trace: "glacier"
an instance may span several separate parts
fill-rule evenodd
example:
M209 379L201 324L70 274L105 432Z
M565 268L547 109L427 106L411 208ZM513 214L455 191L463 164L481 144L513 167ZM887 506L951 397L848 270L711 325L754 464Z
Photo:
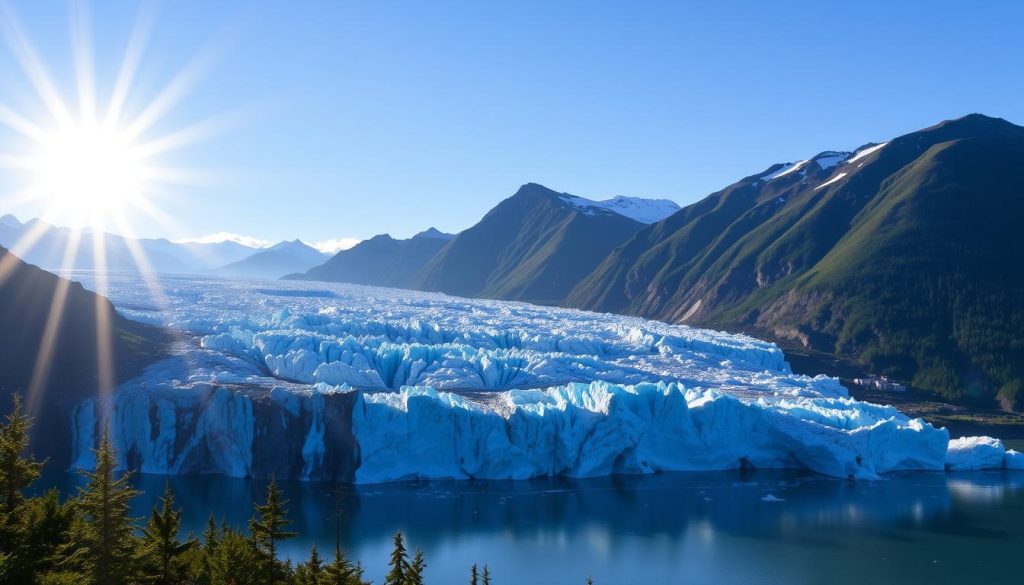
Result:
M961 470L1024 467L1023 456L988 438L950 439L948 432L902 414L894 407L857 402L834 377L794 375L777 345L752 338L635 318L507 302L464 299L438 294L332 283L240 281L195 277L162 277L158 287L134 275L114 274L104 288L119 312L130 318L168 327L178 336L170 355L107 396L84 401L73 411L71 457L74 467L90 468L97 437L108 424L123 467L161 474L216 473L240 477L277 477L369 483L415 479L522 479L546 476L590 477L624 473L747 468L800 468L835 477L870 480L900 470ZM91 272L71 275L89 288L96 287Z

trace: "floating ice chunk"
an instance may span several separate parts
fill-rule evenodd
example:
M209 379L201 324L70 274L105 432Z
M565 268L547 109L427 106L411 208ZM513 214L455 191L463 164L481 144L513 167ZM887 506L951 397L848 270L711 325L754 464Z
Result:
M957 471L991 469L998 469L1004 467L1004 457L1007 451L1000 439L984 436L978 437L963 437L949 441L946 463L947 469Z
M1011 449L1006 451L1004 458L1004 466L1008 469L1024 469L1024 454Z

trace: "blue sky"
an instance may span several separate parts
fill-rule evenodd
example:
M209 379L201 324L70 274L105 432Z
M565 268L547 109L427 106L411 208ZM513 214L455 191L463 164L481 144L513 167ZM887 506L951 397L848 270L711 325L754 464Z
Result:
M205 171L206 179L158 197L173 226L133 213L132 222L139 235L180 237L227 231L269 240L363 238L384 232L403 237L430 226L453 232L469 226L521 184L530 181L582 196L602 198L621 194L670 198L684 205L775 162L800 159L826 149L849 149L975 111L1024 123L1023 3L1017 2L648 2L164 2L160 7L128 106L138 112L197 54L209 69L154 129L155 136L216 115L232 122L215 136L163 157L161 163ZM67 5L57 2L16 2L11 5L62 94L75 95ZM106 2L90 5L96 78L101 103L113 83L138 12L135 2ZM38 120L46 117L7 46L0 47L0 103ZM0 210L24 216L40 212L36 202ZM10 152L16 136L0 130L0 148ZM0 189L11 192L16 182L4 172Z

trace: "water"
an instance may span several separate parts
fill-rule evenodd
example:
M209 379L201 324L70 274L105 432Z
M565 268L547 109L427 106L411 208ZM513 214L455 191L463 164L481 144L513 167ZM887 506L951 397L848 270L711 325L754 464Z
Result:
M412 549L423 548L428 562L428 584L467 583L470 564L489 564L495 584L581 584L591 575L597 584L703 583L1021 583L1018 564L1024 543L1024 472L1001 472L900 474L875 482L847 482L799 472L668 473L652 476L493 482L415 482L356 487L321 483L282 482L290 502L293 527L303 535L282 545L282 554L303 560L314 542L323 551L333 550L337 528L349 555L364 562L368 577L381 584L394 531L406 534ZM213 476L174 477L138 476L135 483L146 493L135 501L134 514L146 515L169 481L185 511L185 529L200 533L210 512L236 526L244 526L251 513L251 501L262 497L266 482ZM71 490L80 480L74 473L49 471L39 485Z

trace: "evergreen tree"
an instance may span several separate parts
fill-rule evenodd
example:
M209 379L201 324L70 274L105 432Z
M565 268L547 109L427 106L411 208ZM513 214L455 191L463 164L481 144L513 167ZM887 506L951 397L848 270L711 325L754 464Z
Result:
M287 507L288 501L283 499L281 491L273 478L268 486L266 502L262 505L255 505L256 517L249 521L251 539L257 551L262 557L263 570L261 573L266 584L276 583L283 580L285 576L284 568L277 558L277 546L280 541L296 536L296 533L284 530L290 522L287 518Z
M13 397L13 408L11 414L7 415L6 422L0 426L0 499L0 510L5 518L11 516L24 499L22 491L39 477L43 464L30 456L25 456L29 441L28 432L31 426L31 420L22 413L21 398L16 393Z
M53 521L69 518L68 510L61 505L55 492L38 500L25 500L22 492L39 476L44 464L25 454L28 447L28 432L31 426L31 420L22 413L20 396L14 394L12 412L6 416L6 422L0 425L0 582L16 582L31 578L33 572L54 559L54 548L63 542L63 537L68 525ZM53 517L48 516L49 511L53 513Z
M470 585L478 585L478 572L477 565L474 563L471 567L471 572Z
M354 569L353 568L353 573L349 583L349 585L372 585L372 582L364 580L364 569L361 562L357 562Z
M340 545L340 540L336 544L334 557L330 564L326 565L324 583L332 585L359 585L361 582L362 572L361 568L357 570L347 559Z
M426 566L423 553L418 549L410 566L409 574L406 581L407 585L424 585L423 572Z
M411 568L409 562L407 552L401 532L397 532L394 536L394 546L389 564L390 570L385 579L385 585L407 585L407 579Z
M295 570L295 583L298 585L319 585L328 583L325 567L314 544L311 549L309 560L305 563L298 565Z
M168 585L180 581L182 570L181 557L199 542L192 535L183 542L178 540L181 518L181 511L175 509L173 493L168 482L162 500L162 508L153 508L151 517L142 531L143 535L140 553L149 580L160 585Z
M490 575L489 568L487 564L485 564L483 569L482 578L482 585L490 585Z
M133 581L135 565L133 561L136 544L134 533L133 519L129 516L129 502L138 492L129 485L131 473L125 473L117 477L117 456L109 435L109 426L105 426L99 447L94 450L96 463L95 470L81 472L87 479L87 486L80 489L76 504L79 515L72 529L72 536L65 562L70 566L80 569L94 583L101 585L111 585Z
M238 532L229 528L223 531L219 540L213 550L210 561L211 571L211 583L218 585L267 585L272 582L261 577L261 572L266 567L261 556L247 538Z
M188 557L189 573L196 585L212 585L212 563L216 548L220 538L220 531L212 513L208 518L207 525L202 534L200 543L192 548L185 556Z
M61 503L59 492L55 489L50 489L42 496L25 500L17 509L17 525L16 530L19 537L10 559L7 575L0 571L1 581L10 583L31 582L31 577L55 568L61 559L62 548L67 545L75 512L72 503Z

